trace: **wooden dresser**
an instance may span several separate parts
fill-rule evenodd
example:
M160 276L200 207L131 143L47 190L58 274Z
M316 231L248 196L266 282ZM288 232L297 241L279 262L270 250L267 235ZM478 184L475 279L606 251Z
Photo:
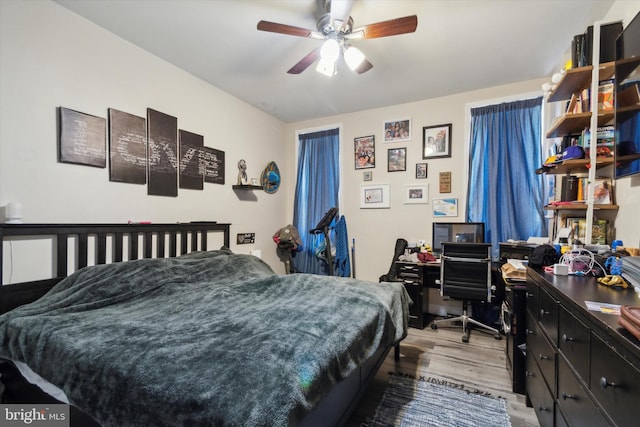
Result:
M531 404L535 409L541 426L635 426L640 418L640 341L617 324L617 315L588 310L584 301L591 301L611 304L640 306L640 295L631 290L617 291L598 284L593 277L558 276L528 267L527 277L526 384L527 394Z

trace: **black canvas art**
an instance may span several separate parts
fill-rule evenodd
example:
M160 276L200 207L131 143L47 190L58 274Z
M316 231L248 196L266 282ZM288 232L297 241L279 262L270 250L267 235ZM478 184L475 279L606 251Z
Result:
M202 150L201 164L206 182L208 183L225 184L225 152L204 146Z
M62 107L59 107L59 140L58 153L60 162L71 163L106 168L106 119L90 115Z
M203 176L204 174L200 164L201 153L203 146L203 136L183 130L179 130L180 163L179 178L179 188L202 190L204 181Z
M177 129L177 118L149 108L147 110L147 126L148 144L147 148L148 170L148 195L170 196L177 197L178 187L178 158Z
M109 124L109 133L110 181L138 184L146 184L146 179L147 152L146 123L145 118L133 115L110 108L108 112Z

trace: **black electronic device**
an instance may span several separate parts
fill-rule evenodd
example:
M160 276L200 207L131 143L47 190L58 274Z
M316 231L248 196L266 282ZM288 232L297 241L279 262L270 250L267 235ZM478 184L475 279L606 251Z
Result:
M468 222L464 223L458 222L434 222L432 229L432 250L434 254L440 254L442 250L442 242L471 243L485 243L485 224L480 222Z
M621 33L616 42L615 83L615 130L616 134L615 151L615 177L619 178L640 173L640 12L634 18Z

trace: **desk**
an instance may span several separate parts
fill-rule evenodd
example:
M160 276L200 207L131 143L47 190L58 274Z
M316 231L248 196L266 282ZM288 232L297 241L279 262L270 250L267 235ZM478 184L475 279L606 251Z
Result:
M403 283L413 303L409 308L409 326L420 329L426 327L425 318L428 308L428 292L424 292L424 288L434 288L438 289L441 287L436 282L440 277L440 262L416 263L396 261L397 279Z
M439 281L441 262L416 263L400 261L396 261L397 280L403 282L408 293L411 298L413 303L409 308L409 326L422 329L426 326L425 317L428 313L428 293L424 288L440 289ZM501 278L498 280L497 270L493 270L492 281L496 288L494 292L492 303L493 303L497 312L504 298L505 292L504 283Z

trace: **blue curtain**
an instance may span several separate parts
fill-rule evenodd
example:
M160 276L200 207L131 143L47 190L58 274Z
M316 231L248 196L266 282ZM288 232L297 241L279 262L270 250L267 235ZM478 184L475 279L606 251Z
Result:
M535 174L535 170L542 164L541 121L542 97L533 99L500 104L471 109L470 165L467 204L467 220L471 222L485 222L485 241L493 243L493 256L498 257L500 242L510 239L525 240L531 236L547 236L547 227L544 215L545 183L542 175Z
M295 255L294 265L297 272L317 274L328 274L328 267L325 261L316 256L315 251L324 243L324 236L320 234L316 235L310 234L309 230L313 229L328 210L333 207L338 207L339 179L339 128L300 135L299 140L297 179L294 206L294 216L293 223L299 230L302 242L302 250Z

